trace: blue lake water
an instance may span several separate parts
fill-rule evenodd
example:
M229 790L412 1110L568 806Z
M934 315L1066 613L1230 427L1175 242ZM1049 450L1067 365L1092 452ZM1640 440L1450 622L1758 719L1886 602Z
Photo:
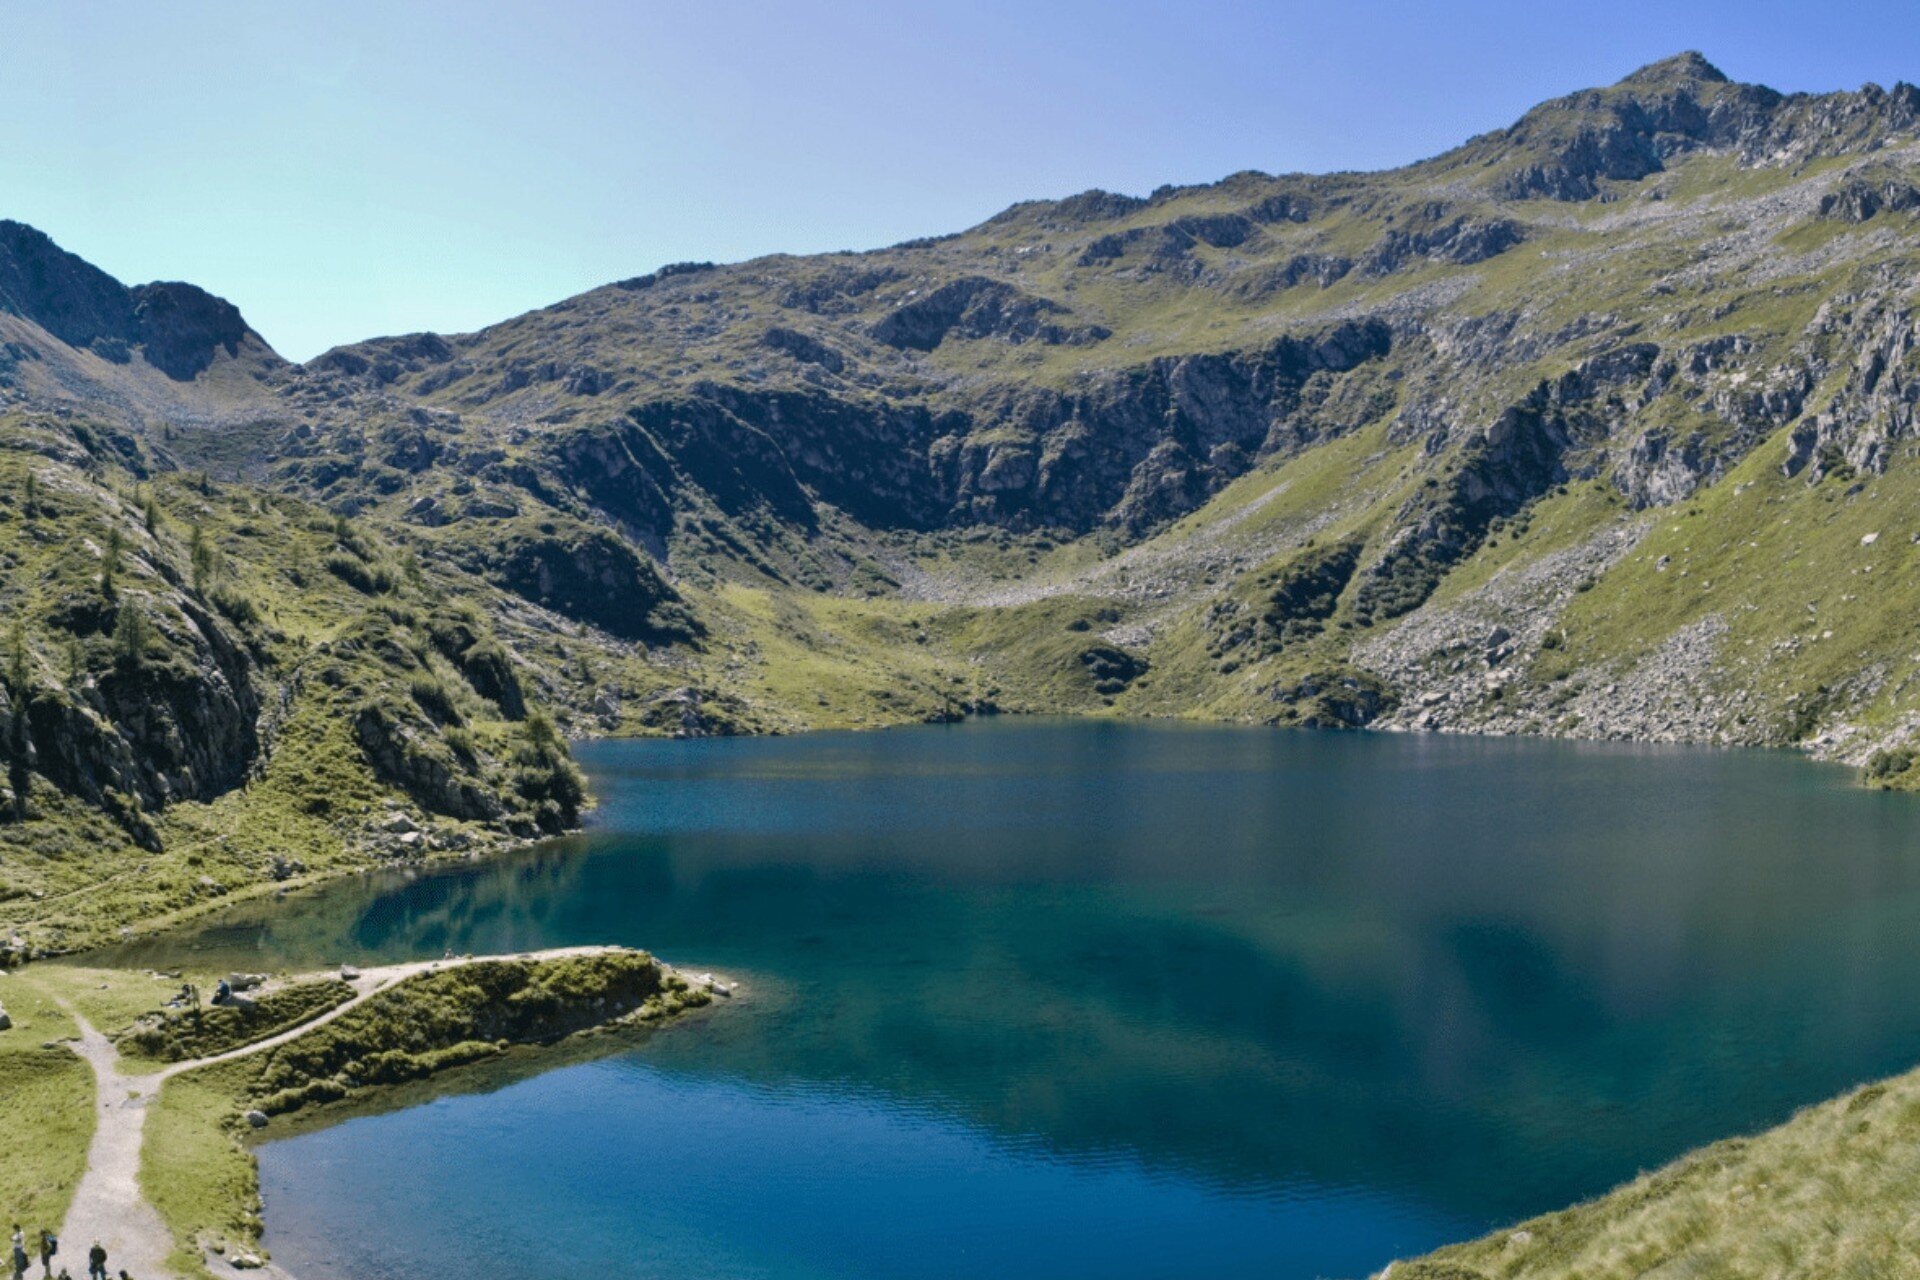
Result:
M302 1280L444 1280L515 1271L667 1278L1360 1276L1400 1257L1595 1193L1702 1142L1765 1125L1855 1083L1920 1063L1920 802L1853 789L1849 773L1770 753L1090 722L1008 722L759 741L597 743L579 751L602 802L590 833L512 858L419 877L368 876L164 943L277 966L620 941L745 979L744 997L615 1055L509 1081L463 1077L449 1096L266 1144L260 1151L270 1247Z

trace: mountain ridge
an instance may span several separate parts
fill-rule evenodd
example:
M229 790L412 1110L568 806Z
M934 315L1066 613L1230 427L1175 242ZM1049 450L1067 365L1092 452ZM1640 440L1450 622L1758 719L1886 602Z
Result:
M1920 90L1791 95L1732 81L1695 53L1535 107L1510 126L1413 165L1371 173L1230 176L1215 184L1020 203L964 231L880 250L673 267L612 283L465 335L397 335L338 347L300 366L280 361L229 305L182 286L120 286L16 223L0 234L0 443L47 487L46 515L12 508L9 597L36 697L115 727L101 741L143 742L160 708L91 702L123 603L105 598L110 530L166 585L151 611L175 645L189 705L216 688L213 630L249 651L253 733L190 788L134 789L160 844L181 803L234 808L233 781L271 773L284 700L317 742L344 706L366 799L350 820L308 814L361 849L388 787L422 820L504 836L567 824L549 737L525 738L541 714L569 733L786 731L1032 711L1797 746L1860 765L1883 785L1920 785L1920 573L1907 550L1920 538ZM341 694L299 702L312 654L345 649ZM54 782L19 748L20 778L98 808L105 792ZM222 572L195 574L194 539L221 541ZM301 531L283 551L264 541L275 519ZM435 619L457 605L469 620L447 637Z

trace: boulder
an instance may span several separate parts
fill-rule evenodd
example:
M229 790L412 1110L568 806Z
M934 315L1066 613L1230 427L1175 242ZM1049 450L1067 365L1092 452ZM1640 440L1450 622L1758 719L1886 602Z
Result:
M261 1129L267 1126L270 1118L263 1112L258 1110L250 1110L245 1113L246 1122L254 1129Z

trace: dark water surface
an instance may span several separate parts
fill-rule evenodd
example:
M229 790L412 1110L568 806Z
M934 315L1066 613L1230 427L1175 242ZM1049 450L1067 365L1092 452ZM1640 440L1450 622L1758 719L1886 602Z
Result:
M185 942L251 965L375 960L618 941L746 978L749 995L620 1055L275 1142L260 1150L271 1247L304 1280L440 1280L515 1273L663 1277L1341 1277L1598 1191L1702 1142L1784 1119L1796 1107L1920 1061L1920 803L1851 789L1847 773L1768 753L1101 723L1000 722L871 734L712 742L596 744L580 751L602 801L594 832L521 857L417 878L373 877L236 917Z

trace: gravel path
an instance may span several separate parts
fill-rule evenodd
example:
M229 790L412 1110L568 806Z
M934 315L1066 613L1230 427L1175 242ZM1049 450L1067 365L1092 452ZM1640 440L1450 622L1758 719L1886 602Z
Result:
M139 1171L147 1110L165 1081L181 1073L261 1053L307 1035L399 983L417 974L497 959L545 960L622 951L617 947L577 947L504 956L466 957L365 969L353 980L354 998L288 1031L225 1053L179 1063L145 1074L127 1074L114 1043L63 1000L62 1005L80 1029L79 1041L69 1045L94 1070L97 1086L98 1123L84 1174L60 1234L60 1262L74 1272L83 1274L91 1245L96 1239L108 1249L110 1274L125 1270L135 1280L171 1280L176 1275L165 1262L174 1249L174 1239L139 1187ZM285 1274L270 1268L249 1274L271 1277Z

